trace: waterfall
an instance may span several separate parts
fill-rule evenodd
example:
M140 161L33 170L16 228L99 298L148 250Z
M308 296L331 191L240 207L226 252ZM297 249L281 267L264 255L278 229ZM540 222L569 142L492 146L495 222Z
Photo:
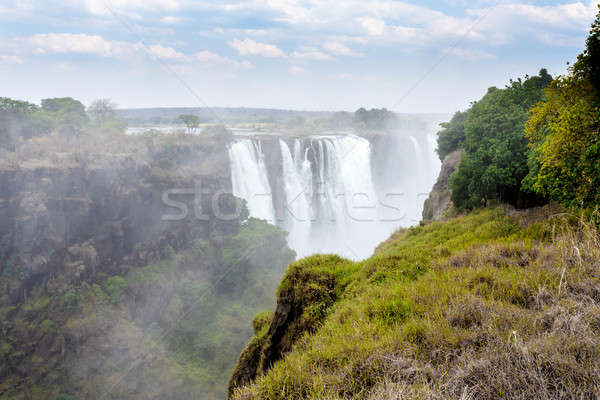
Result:
M246 200L248 204L248 208L251 216L271 222L275 222L275 215L271 188L269 183L267 171L260 141L252 139L244 139L246 140L237 141L230 146L229 151L233 195Z
M336 253L352 259L360 259L370 256L375 247L399 227L412 225L420 219L423 199L419 197L421 192L430 190L439 169L430 136L394 136L390 146L384 146L387 167L373 172L372 143L358 136L349 134L331 134L300 138L268 137L238 137L230 147L233 194L247 201L251 216L268 220L289 232L288 243L301 257L316 253ZM373 177L389 174L383 187L376 188ZM272 189L268 182L278 182ZM263 142L267 152L263 154Z
M282 158L283 181L286 200L284 209L283 224L289 233L289 242L294 244L295 249L298 254L305 255L310 253L309 235L312 215L308 198L312 192L312 188L307 186L310 182L303 177L303 162L300 158L301 151L295 151L295 161L285 140L279 139Z

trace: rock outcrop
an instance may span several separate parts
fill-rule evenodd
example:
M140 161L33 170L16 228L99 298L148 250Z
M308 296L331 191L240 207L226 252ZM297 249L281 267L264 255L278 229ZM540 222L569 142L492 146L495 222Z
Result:
M448 155L443 161L440 173L438 179L433 188L428 198L425 202L422 216L424 221L440 221L446 219L450 210L452 209L451 192L449 183L450 177L456 170L461 159L462 151L456 150Z
M233 394L237 387L241 387L248 384L267 371L288 352L292 350L293 345L306 333L314 332L327 315L330 307L336 300L336 279L332 271L338 266L348 262L339 256L331 255L324 256L316 255L299 261L290 265L279 287L275 312L271 314L258 314L254 321L254 328L255 334L240 356L229 383L229 395Z

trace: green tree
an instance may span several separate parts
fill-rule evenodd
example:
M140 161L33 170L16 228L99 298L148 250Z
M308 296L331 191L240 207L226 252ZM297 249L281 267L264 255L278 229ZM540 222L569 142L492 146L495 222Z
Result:
M525 187L567 205L576 206L588 206L600 204L600 137L599 133L600 121L600 11L593 24L586 45L586 49L569 69L569 73L554 80L546 91L546 100L537 105L533 110L526 126L526 133L531 151L529 159L530 171L524 182Z
M188 132L189 133L193 133L197 132L201 122L200 118L196 115L195 115L184 114L179 116L179 119L186 125Z
M86 117L85 106L81 102L70 97L65 97L63 98L51 98L43 99L41 102L42 109L45 111L57 113L76 113Z
M441 161L443 161L446 156L461 147L465 139L465 132L464 128L467 115L467 112L463 112L457 111L449 122L440 124L443 129L438 132L437 137L438 146L436 150Z
M12 150L14 149L19 138L26 139L43 134L49 133L54 128L54 122L48 115L40 110L38 106L24 101L16 100L9 98L0 98L0 146Z
M354 124L357 129L378 130L384 130L395 118L394 113L386 109L387 108L366 110L365 108L359 108L354 114Z
M519 206L527 206L538 203L541 199L535 193L522 189L522 182L529 170L527 141L524 134L524 125L528 118L528 110L544 97L544 88L552 79L546 70L541 70L538 76L513 81L504 89L490 88L485 96L468 110L464 123L464 142L460 145L466 150L457 171L451 179L452 201L457 208L473 208L493 200L510 203Z
M78 136L84 133L84 127L88 124L89 119L84 106L81 102L70 97L66 97L62 98L53 98L43 99L41 103L43 110L53 115L56 121L56 126L58 133L67 136Z

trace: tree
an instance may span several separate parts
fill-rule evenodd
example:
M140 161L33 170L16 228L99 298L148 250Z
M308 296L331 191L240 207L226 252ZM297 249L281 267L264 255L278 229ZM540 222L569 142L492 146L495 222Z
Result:
M19 138L26 139L50 132L54 126L53 120L49 118L47 114L42 112L38 106L24 101L14 100L10 98L0 98L0 146L13 150Z
M376 130L382 130L386 128L390 122L395 119L394 113L390 111L385 108L379 109L372 109L367 111L365 108L359 108L354 114L354 123L355 127L359 129Z
M103 123L107 121L112 120L116 118L116 111L117 105L109 99L97 99L92 102L88 107L87 111L97 122Z
M524 126L529 116L528 111L533 105L543 99L544 93L543 89L552 79L545 70L541 70L538 76L513 81L504 89L490 88L485 96L468 110L464 122L464 142L456 145L463 147L465 151L456 173L451 177L452 201L456 207L469 209L494 200L505 202L518 206L528 206L538 204L542 199L531 191L523 188L522 183L529 170L527 141L524 134ZM454 139L461 135L459 129Z
M443 161L446 156L461 147L465 139L464 127L467 115L468 113L457 111L449 122L440 124L443 129L437 133L438 139L437 138L438 147L436 150L441 161Z
M200 125L200 119L197 115L193 115L183 114L185 115L180 115L179 118L186 126L188 131L188 133L195 133L198 129Z
M569 73L554 80L546 91L546 99L533 109L525 129L531 153L529 159L530 171L524 182L524 186L563 204L573 206L592 206L600 203L600 77L600 12L598 13L586 42L586 49L569 69Z
M79 101L70 97L66 97L62 98L50 98L41 100L42 109L52 115L56 121L57 129L58 133L67 136L80 136L84 131L84 127L88 124L89 119L85 109L85 106Z
M73 113L78 114L84 117L88 117L85 111L85 106L81 102L70 97L65 97L63 98L53 98L43 99L41 103L43 111L46 111L56 113Z

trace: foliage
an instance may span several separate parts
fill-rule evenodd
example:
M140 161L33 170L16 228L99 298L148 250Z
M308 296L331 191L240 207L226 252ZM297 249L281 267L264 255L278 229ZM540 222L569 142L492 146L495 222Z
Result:
M4 147L12 150L20 138L27 139L49 132L53 127L52 123L48 118L46 114L41 112L39 108L35 105L24 101L15 100L8 98L0 97L0 147Z
M54 400L76 400L76 397L72 395L64 394L60 394L56 396L55 395Z
M85 110L85 106L79 101L70 97L63 98L53 98L43 99L41 102L41 109L52 116L56 124L56 128L60 134L70 137L80 135L84 132L84 128L88 122L88 116Z
M179 118L186 126L187 127L188 133L193 133L197 131L200 125L200 119L197 115L183 114L179 116Z
M124 123L117 119L114 109L115 105L106 99L94 101L89 109L90 114L95 118L91 124L84 105L79 101L69 97L59 98L43 99L40 107L25 101L15 100L8 98L0 98L0 147L13 152L18 147L22 147L21 142L53 133L57 133L61 137L71 140L75 138L91 134L99 134L107 136L113 136L124 133L125 127Z
M76 286L74 287L70 287L64 292L64 296L65 308L70 311L76 311L80 303L82 297L80 287Z
M63 98L53 98L43 99L41 102L41 108L45 111L56 113L64 113L62 114L71 113L78 114L83 117L86 117L85 106L81 102L70 97Z
M241 226L239 231L227 244L222 250L221 265L231 272L218 281L218 287L231 292L236 292L243 286L247 286L249 281L257 279L261 271L271 265L281 265L281 260L286 260L285 266L295 258L294 252L288 249L286 243L286 233L282 230L261 220L250 218Z
M600 138L599 134L600 120L600 66L600 12L587 39L587 48L574 65L570 67L568 75L557 77L546 91L546 100L534 107L526 127L526 133L531 151L530 162L530 172L524 182L526 187L552 199L571 206L589 206L600 203Z
M68 111L63 112L59 112L56 116L57 124L56 128L58 133L67 137L74 137L83 135L85 133L85 129L84 129L88 122L87 114L78 112Z
M394 113L386 109L387 108L366 110L365 108L359 108L354 114L354 125L357 129L376 130L384 130L395 118Z
M124 278L120 276L112 276L107 279L102 285L103 292L105 293L107 298L111 303L115 304L119 303L128 285Z
M465 121L467 116L467 112L463 112L457 111L449 122L440 124L443 129L438 132L438 139L437 140L438 146L436 150L441 161L443 161L447 155L461 147L465 140Z
M452 201L457 208L468 209L482 205L491 200L496 200L521 206L534 204L538 201L535 195L522 190L522 181L528 172L527 156L528 152L527 143L523 130L528 117L528 110L544 97L543 89L553 80L543 68L539 75L513 81L504 89L490 88L485 96L467 111L464 123L464 141L461 145L465 151L457 171L451 179ZM459 123L454 123L450 132L452 136L444 134L440 136L445 147L447 138L455 142L460 135Z
M600 331L596 321L597 297L593 301L582 293L593 293L597 285L596 273L599 257L599 233L587 219L551 217L557 211L546 206L541 215L527 211L507 216L502 209L486 209L446 222L433 223L400 233L379 249L373 257L358 263L346 262L329 271L335 275L336 297L324 319L313 326L314 331L304 335L281 359L246 385L238 386L232 399L322 399L473 398L484 399L557 397L581 398L594 397L600 378L596 365ZM299 262L306 274L325 268L326 259L314 260L307 259ZM264 335L258 332L244 351L257 355L256 346L265 345ZM276 309L291 307L287 296ZM308 300L312 292L308 290L298 294ZM545 234L554 231L553 238Z

